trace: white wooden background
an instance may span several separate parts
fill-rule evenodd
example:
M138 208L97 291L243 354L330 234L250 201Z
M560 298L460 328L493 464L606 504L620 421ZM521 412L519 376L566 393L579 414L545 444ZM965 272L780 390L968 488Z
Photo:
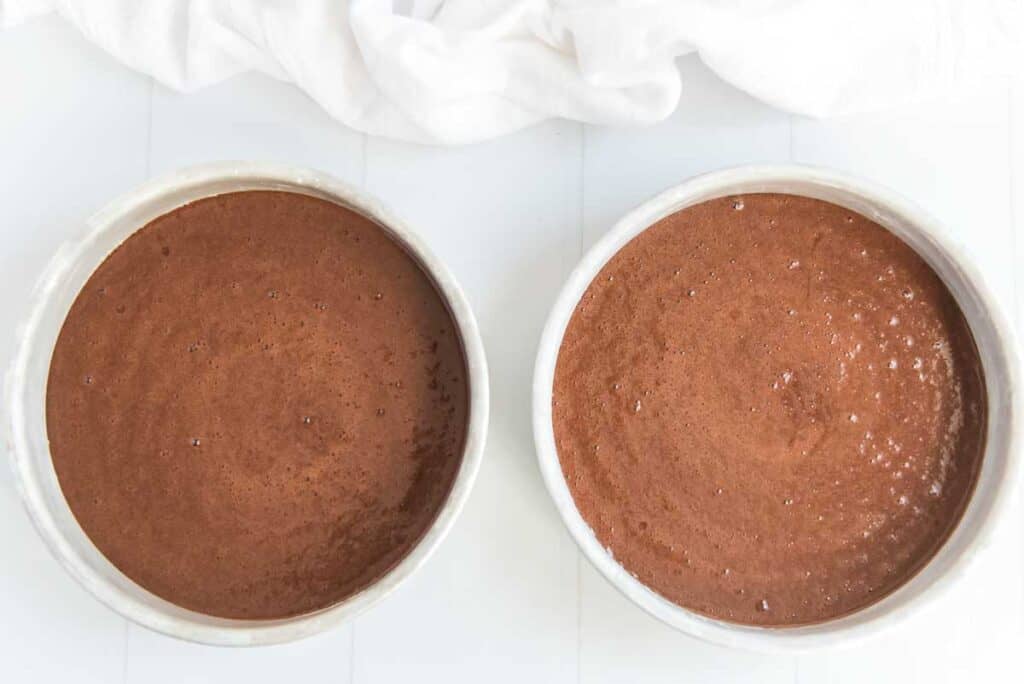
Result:
M702 171L748 162L807 162L835 167L892 186L940 216L968 243L1012 316L1022 321L1016 269L1024 257L1024 84L993 80L940 100L874 115L822 122L785 115L730 89L693 60L683 61L684 95L678 112L662 125L640 130L609 129L552 121L497 141L464 148L423 147L367 137L337 125L296 89L261 77L245 76L190 96L177 95L114 62L59 21L44 19L0 34L0 329L0 357L6 365L31 284L53 251L92 211L148 178L188 164L217 159L264 159L313 166L369 189L406 217L453 270L468 295L481 325L492 372L492 418L483 468L467 508L431 562L393 597L347 626L301 643L255 650L224 650L181 643L128 623L85 594L50 558L22 510L5 467L0 476L0 682L221 682L225 681L372 684L390 682L848 682L1020 681L1024 631L1024 522L1019 505L965 582L941 602L889 635L852 650L799 656L765 656L708 646L675 633L625 601L582 559L550 505L536 468L529 422L529 386L535 348L550 302L577 259L624 211L663 188Z

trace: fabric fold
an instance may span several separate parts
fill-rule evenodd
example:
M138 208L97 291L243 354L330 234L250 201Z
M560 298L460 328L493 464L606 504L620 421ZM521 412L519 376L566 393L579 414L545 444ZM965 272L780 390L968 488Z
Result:
M204 87L253 70L296 84L341 123L368 133L416 142L458 144L494 138L552 116L613 125L650 124L668 116L678 104L681 88L676 58L694 52L721 78L749 94L786 111L818 117L871 110L932 95L971 79L1020 74L1024 64L1024 4L1013 0L859 0L444 0L302 0L0 0L0 26L10 26L55 11L116 59L182 92Z

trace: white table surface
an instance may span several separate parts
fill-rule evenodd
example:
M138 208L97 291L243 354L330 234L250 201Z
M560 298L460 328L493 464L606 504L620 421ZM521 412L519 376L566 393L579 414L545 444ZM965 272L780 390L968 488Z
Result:
M191 95L175 94L116 63L56 19L43 19L0 34L0 294L0 357L6 365L30 287L59 242L79 231L84 218L112 198L153 176L199 161L256 158L312 166L366 187L407 218L458 277L478 317L491 367L492 415L484 463L471 499L452 532L426 567L383 604L335 631L299 643L262 649L230 650L185 644L130 624L92 599L50 557L22 510L6 467L0 476L0 682L332 682L336 683L435 682L902 682L1021 681L1024 634L1024 520L1018 503L966 579L947 596L890 633L857 648L798 656L767 656L708 646L673 632L622 598L582 559L547 498L536 466L529 421L529 386L535 348L549 305L574 263L619 215L653 193L699 172L747 162L804 162L830 166L889 185L929 209L967 243L1014 320L1023 321L1017 271L1024 257L1024 84L995 80L934 101L873 115L816 122L776 111L722 84L695 60L683 60L684 96L672 119L648 129L610 129L567 122L548 122L500 140L463 148L431 148L376 139L342 128L291 86L251 74Z

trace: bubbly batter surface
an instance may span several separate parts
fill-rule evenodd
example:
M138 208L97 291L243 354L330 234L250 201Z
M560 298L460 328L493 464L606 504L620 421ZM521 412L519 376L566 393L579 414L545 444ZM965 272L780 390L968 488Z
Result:
M339 601L373 582L405 556L430 526L449 491L460 463L467 420L467 379L458 332L442 300L418 265L373 222L333 203L288 192L240 192L200 200L158 218L127 239L92 275L70 310L54 350L47 392L47 424L53 461L64 494L83 530L109 560L134 581L171 602L203 613L232 618L275 618L312 611Z
M986 417L983 379L975 345L960 309L940 279L911 248L880 226L841 207L806 198L775 194L752 194L709 201L667 217L638 236L613 257L586 291L567 328L556 368L553 405L554 431L563 471L581 514L619 563L658 593L687 608L727 621L774 626L814 623L847 614L880 599L908 580L933 556L957 523L971 493L982 458Z

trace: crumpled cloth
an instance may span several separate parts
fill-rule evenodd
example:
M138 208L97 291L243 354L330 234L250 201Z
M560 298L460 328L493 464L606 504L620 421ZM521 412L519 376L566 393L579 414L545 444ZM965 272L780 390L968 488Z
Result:
M552 116L604 124L649 124L667 117L677 106L683 86L675 59L692 52L725 81L782 110L816 117L870 110L935 94L968 80L1019 74L1024 67L1024 2L1018 0L385 0L0 0L0 27L17 24L36 14L56 12L120 61L174 89L188 92L252 70L296 84L338 121L370 134L419 142L457 144L497 137Z

